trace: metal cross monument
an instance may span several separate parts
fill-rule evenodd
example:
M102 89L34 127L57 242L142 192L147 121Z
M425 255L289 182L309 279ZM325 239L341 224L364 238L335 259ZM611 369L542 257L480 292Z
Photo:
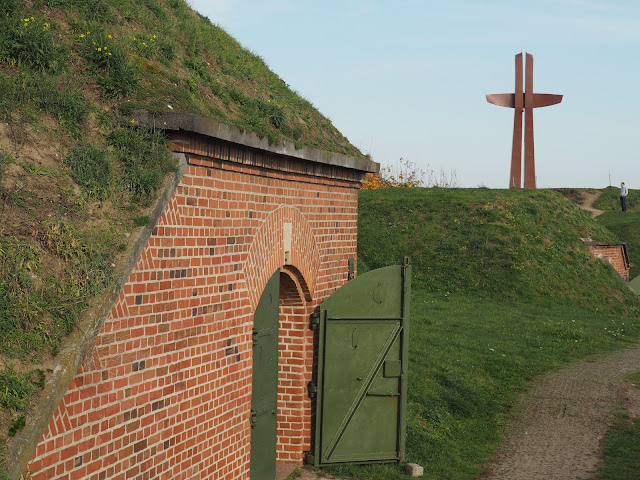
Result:
M548 106L561 103L563 95L533 93L533 56L526 52L526 74L523 93L523 65L522 52L515 56L515 93L507 94L487 94L486 98L488 102L499 106L515 108L511 166L509 187L521 188L522 184L521 179L522 157L522 145L523 127L522 114L524 110L524 148L525 152L524 165L524 188L536 188L536 181L534 151L533 118L533 108Z

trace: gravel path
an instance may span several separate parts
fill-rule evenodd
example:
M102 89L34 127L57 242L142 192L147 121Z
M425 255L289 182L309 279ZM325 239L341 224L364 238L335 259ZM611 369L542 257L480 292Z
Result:
M506 425L504 445L494 464L488 467L489 473L482 476L482 480L581 480L593 478L600 458L600 440L612 424L616 410L622 403L635 409L640 403L640 390L621 383L626 375L640 371L640 345L592 361L582 361L558 372L546 376L531 386L514 407L512 421Z

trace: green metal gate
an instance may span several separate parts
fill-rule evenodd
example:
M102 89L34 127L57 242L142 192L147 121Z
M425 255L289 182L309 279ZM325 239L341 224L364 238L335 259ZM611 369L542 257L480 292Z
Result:
M406 258L403 265L382 268L364 274L349 282L335 292L320 306L319 317L314 318L319 330L315 438L313 455L307 460L317 466L345 463L360 463L402 461L405 449L406 393L410 283L410 266Z
M270 480L275 479L276 467L277 404L278 340L279 294L280 286L280 271L278 270L269 280L259 301L254 316L253 341L253 360L251 418L251 445L250 478L254 480Z

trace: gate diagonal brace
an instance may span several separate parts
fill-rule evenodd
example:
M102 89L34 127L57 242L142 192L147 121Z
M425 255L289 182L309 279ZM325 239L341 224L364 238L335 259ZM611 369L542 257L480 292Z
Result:
M372 384L393 344L398 337L402 329L401 325L397 325L391 333L384 345L380 353L368 373L362 385L354 399L341 423L328 444L326 451L328 452L326 456L327 460L332 456L339 442L350 423Z

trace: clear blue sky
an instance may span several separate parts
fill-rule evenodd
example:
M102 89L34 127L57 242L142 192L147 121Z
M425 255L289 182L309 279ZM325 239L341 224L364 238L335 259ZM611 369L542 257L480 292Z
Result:
M296 0L189 0L192 7L236 38L244 47L261 56L275 73L319 109L351 142L384 166L394 164L402 156L424 169L456 171L460 186L508 187L513 117L513 110L486 103L485 93L508 93L514 90L514 55L524 50L534 55L534 92L564 94L562 104L534 110L537 179L538 187L601 187L625 181L630 189L640 188L640 0L487 0L399 0L395 2L375 0L310 1Z

